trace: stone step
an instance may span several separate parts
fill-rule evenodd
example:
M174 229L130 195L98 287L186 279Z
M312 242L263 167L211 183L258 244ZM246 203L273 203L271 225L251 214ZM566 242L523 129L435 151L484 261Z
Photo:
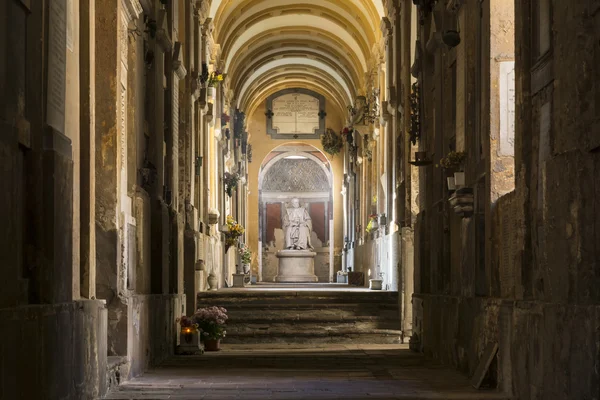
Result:
M371 333L377 330L399 330L399 322L393 321L345 321L342 322L322 324L318 325L313 323L295 322L288 323L282 322L255 322L245 323L229 322L227 326L227 332L231 334L243 334L255 332L270 332L276 334L283 332L292 332L301 333L308 332L328 334L339 332Z
M239 333L230 333L227 330L227 335L223 340L224 343L233 344L257 344L261 343L294 344L310 343L321 344L326 343L367 344L398 344L402 343L401 331L397 330L374 329L369 332L362 332L352 329L347 330L303 332L299 331L283 331L277 330L259 331Z
M332 322L339 321L366 321L389 320L397 320L399 315L398 307L391 309L380 309L372 308L350 309L335 308L321 309L295 309L283 308L273 309L271 308L252 311L246 308L237 308L229 307L228 312L230 322L243 323L262 321L269 322L286 321L284 322L297 321L301 321L307 323Z
M397 292L358 290L301 290L272 288L268 290L223 290L216 292L204 292L198 294L198 307L216 305L224 307L228 310L227 336L223 343L241 344L274 343L284 344L310 343L392 344L401 342L401 335Z
M212 304L204 303L199 303L197 307L220 306L225 308L229 311L233 311L237 310L247 312L251 310L255 312L271 311L275 312L280 310L285 311L317 311L338 310L363 314L372 314L380 312L394 311L398 311L398 304L392 303L345 303L347 304L323 303L319 304L311 303L301 304L288 302L284 303L252 302L248 302L232 304L227 304L224 302L216 302Z
M198 300L199 306L206 306L217 305L225 307L236 305L243 307L264 304L262 305L270 304L274 306L280 306L292 304L300 306L316 304L341 305L339 304L354 305L364 304L391 305L398 304L398 296L397 292L358 292L354 293L342 292L325 293L321 292L311 292L307 291L301 292L265 292L261 293L247 292L233 292L229 295L226 290L221 292L202 292L198 294Z

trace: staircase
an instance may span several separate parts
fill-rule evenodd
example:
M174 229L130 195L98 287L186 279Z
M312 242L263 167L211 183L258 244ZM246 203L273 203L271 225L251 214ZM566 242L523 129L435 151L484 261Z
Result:
M257 290L239 291L231 291L226 289L218 292L202 292L198 294L198 307L217 306L225 307L228 311L227 335L223 342L235 344L276 343L286 344L317 343L375 344L401 343L401 334L397 292L346 290L348 291L283 290L261 291Z

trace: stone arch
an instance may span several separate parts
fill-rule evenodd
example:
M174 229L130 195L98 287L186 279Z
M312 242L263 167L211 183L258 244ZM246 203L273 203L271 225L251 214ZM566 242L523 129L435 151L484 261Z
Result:
M315 272L321 282L330 281L332 264L331 259L334 241L331 236L333 197L333 171L329 160L319 149L306 143L288 142L272 149L263 160L258 174L259 210L259 248L263 249L259 262L259 278L264 281L271 281L277 274L277 260L274 254L283 247L283 232L280 225L286 208L292 198L299 198L301 204L307 208L313 220L313 231L312 238L318 255L315 264Z

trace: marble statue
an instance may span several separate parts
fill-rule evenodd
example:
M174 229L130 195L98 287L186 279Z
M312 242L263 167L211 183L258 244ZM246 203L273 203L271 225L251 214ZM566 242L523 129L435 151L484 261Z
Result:
M312 221L308 212L305 208L301 206L298 199L294 198L291 202L292 206L285 211L283 222L283 229L285 233L285 248L289 250L313 250L310 240L312 229Z

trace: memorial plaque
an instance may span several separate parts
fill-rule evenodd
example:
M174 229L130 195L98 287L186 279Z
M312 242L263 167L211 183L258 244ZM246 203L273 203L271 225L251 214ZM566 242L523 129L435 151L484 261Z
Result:
M67 22L66 39L66 43L67 49L73 52L74 47L73 40L74 18L73 4L73 0L66 0L67 6Z
M515 68L514 61L504 61L500 63L500 145L499 156L514 156L515 128Z
M273 129L280 134L314 134L319 128L319 100L311 96L304 94L286 94L273 100Z
M284 139L289 140L289 138L318 139L325 131L325 101L324 97L314 92L303 89L287 89L279 92L271 96L267 99L267 131L274 139Z
M126 235L127 239L127 278L128 280L127 285L128 289L134 289L136 280L137 256L137 238L136 225L129 223L127 223Z
M47 98L46 123L60 133L64 133L65 119L66 83L66 52L67 30L67 3L63 0L50 0L49 5L48 46L48 57Z

